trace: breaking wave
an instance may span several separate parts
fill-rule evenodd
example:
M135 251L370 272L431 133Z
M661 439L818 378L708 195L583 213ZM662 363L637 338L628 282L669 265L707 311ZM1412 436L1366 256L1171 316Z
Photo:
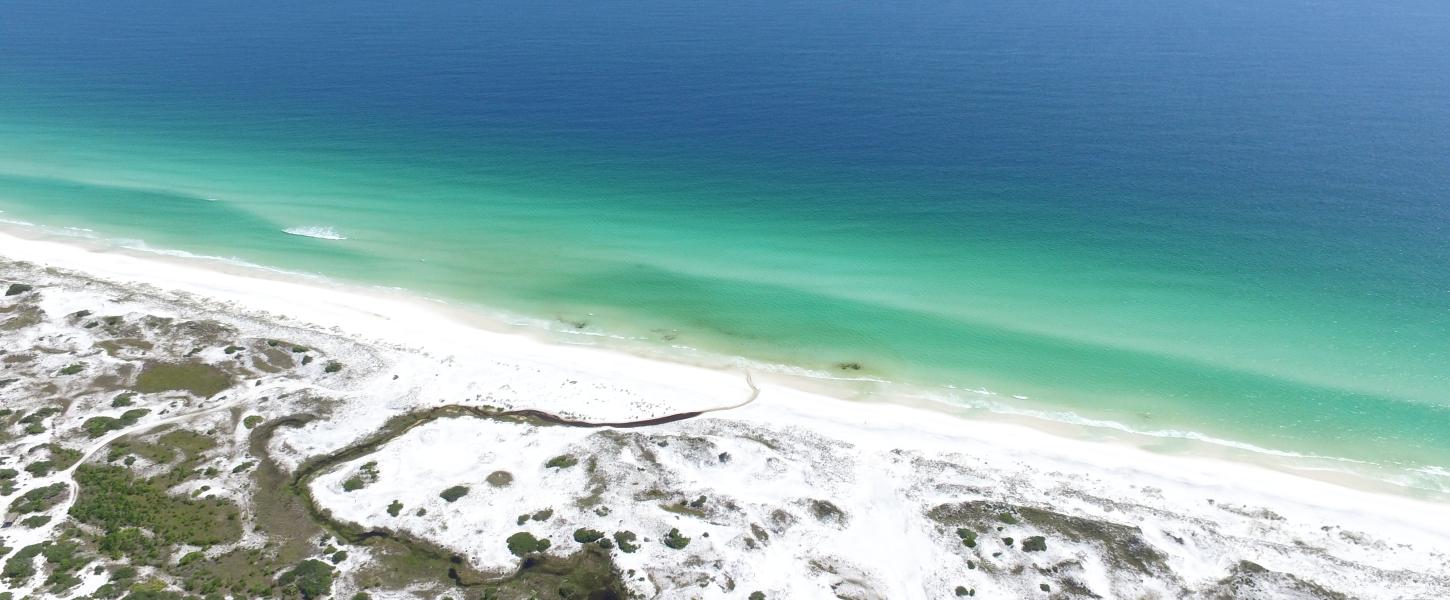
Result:
M331 227L319 226L298 226L284 229L283 232L292 235L327 240L344 240L349 239Z

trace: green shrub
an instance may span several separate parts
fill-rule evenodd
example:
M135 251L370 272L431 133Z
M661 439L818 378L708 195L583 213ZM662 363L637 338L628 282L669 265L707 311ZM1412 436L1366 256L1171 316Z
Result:
M635 543L637 536L633 531L617 531L613 536L615 542L621 551L628 553L632 553L639 549L639 546Z
M691 539L681 534L677 528L673 528L663 537L663 544L672 549L679 550L684 548L689 545Z
M10 507L10 511L19 514L24 514L44 511L58 503L62 495L67 491L68 487L65 483L58 482L45 486L29 490L16 499Z
M34 515L20 520L19 524L27 528L33 529L43 526L51 521L52 517L48 515Z
M470 490L469 487L461 485L455 485L445 490L438 495L449 503L454 502L460 498L468 494Z
M335 373L340 371L343 367L342 363L335 361L328 361L324 368L324 373Z
M166 491L170 484L165 475L152 479L140 479L124 467L83 465L75 471L75 479L80 489L78 497L69 514L79 521L100 527L109 534L128 528L141 528L151 531L155 543L165 546L180 543L203 546L231 541L240 538L239 511L235 505L217 498L197 500L169 495Z
M1045 537L1041 536L1032 536L1023 540L1022 547L1023 551L1028 552L1038 552L1046 550L1046 546Z
M233 383L231 376L217 367L208 364L197 362L171 363L151 362L144 366L136 381L136 390L142 393L153 393L169 391L187 391L201 397L210 397L230 387Z
M387 508L387 511L390 516L397 517L400 513L403 507L402 503L395 499L391 503Z
M34 287L27 284L15 283L8 286L5 295L8 296L12 296L31 291Z
M506 539L507 546L511 553L521 557L529 553L542 552L548 549L551 545L549 539L540 539L527 532L520 531L510 536Z
M573 539L577 542L583 544L591 543L599 540L604 537L604 533L599 531L587 528L579 528L573 534Z
M535 512L531 517L532 520L540 522L546 521L553 516L554 512L552 508L548 508Z
M73 363L59 370L59 375L73 375L81 372L84 368L84 364L80 363Z
M243 419L243 424L245 428L252 429L263 422L264 418L259 415L252 415Z
M961 539L964 545L970 548L975 548L977 544L977 533L964 528L958 528L956 531L957 536Z
M100 437L110 432L120 430L134 425L151 411L142 407L125 411L119 418L103 416L92 417L83 422L82 427L90 438Z
M365 484L361 477L355 475L344 481L342 487L345 492L351 492L365 487Z
M511 484L513 479L513 475L507 471L498 470L491 473L486 477L486 482L495 487L505 487Z
M43 542L24 547L9 558L0 570L0 578L18 585L22 584L29 580L36 572L34 565L35 559L51 542Z
M334 572L332 567L321 561L312 559L300 562L297 566L283 574L279 579L278 583L290 589L294 589L306 600L323 597L329 593L332 587Z
M133 404L132 400L135 396L135 392L125 392L116 396L111 402L111 406L117 408L129 406Z
M766 597L764 593L760 591L752 591L748 597L748 600L765 600Z
M545 463L546 468L551 468L562 469L569 468L578 464L578 459L570 455L566 454L564 455L556 456Z

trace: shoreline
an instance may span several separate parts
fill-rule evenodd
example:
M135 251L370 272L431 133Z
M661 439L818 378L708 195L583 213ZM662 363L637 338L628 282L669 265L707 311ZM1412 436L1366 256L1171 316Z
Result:
M413 430L363 460L376 460L390 483L350 494L341 482L357 465L343 465L310 484L318 500L343 519L374 527L387 500L402 497L409 506L423 506L439 482L468 481L502 465L519 476L515 490L446 505L432 499L430 515L399 517L392 526L460 553L480 569L508 568L515 563L499 543L514 527L498 510L532 509L528 499L498 505L515 495L541 494L569 518L530 526L559 541L579 522L619 520L656 531L686 525L704 556L723 557L736 571L791 591L799 573L772 564L783 553L808 565L821 535L832 535L842 560L874 570L870 584L891 597L916 597L922 582L948 586L935 566L960 565L962 547L950 534L953 507L1007 507L1038 519L1033 527L1059 530L1052 544L1076 544L1051 560L1087 560L1083 576L1097 589L1122 588L1134 575L1110 562L1114 552L1145 542L1163 552L1164 581L1201 589L1234 574L1239 560L1312 579L1365 597L1399 576L1425 590L1450 585L1450 504L1367 490L1216 456L1156 453L1128 443L1088 439L998 420L949 417L929 405L838 398L725 369L663 362L597 347L553 344L524 335L490 332L410 297L395 298L202 268L183 261L88 250L56 241L22 240L0 232L6 258L34 259L20 271L62 283L40 297L56 317L98 299L228 316L264 336L309 332L359 347L353 353L331 355L347 363L348 382L328 392L347 410L316 426L287 432L278 443L280 468L294 470L307 461L364 439L391 415L459 402L543 411L577 420L638 421L686 412L723 410L642 430L529 427L472 420L440 422ZM611 495L615 516L574 509L558 481L586 482L582 473L558 474L533 462L585 448L617 477L649 472ZM782 526L771 535L776 554L741 553L731 540L750 519L771 519L783 508L813 506L815 497L851 518ZM656 485L746 510L745 516L723 511L689 523L652 503ZM1088 519L1141 541L1113 542L1103 554L1073 537L1073 519ZM672 563L657 545L651 554L616 555L622 568L652 569ZM683 461L693 444L713 445L704 464ZM636 458L611 454L624 442L650 450ZM496 454L485 449L498 443L519 444L525 451ZM646 457L669 452L673 458L642 471ZM997 561L989 547L968 556ZM740 404L758 386L754 402Z
M302 325L345 333L368 342L437 352L442 339L425 331L452 331L462 325L473 339L463 346L494 345L493 355L545 364L595 365L594 372L630 373L637 384L652 379L678 391L690 392L704 384L739 390L741 373L753 373L764 386L779 387L799 395L816 395L860 405L883 404L978 423L1028 429L1054 438L1130 448L1156 456L1222 460L1366 492L1444 503L1450 500L1450 491L1429 489L1387 479L1410 472L1354 459L1277 450L1188 431L1142 432L1115 422L1069 413L1053 416L1049 410L988 408L954 402L934 389L866 377L843 377L787 365L770 364L688 348L673 347L674 355L635 340L594 332L579 333L551 327L548 321L457 304L399 288L334 281L319 275L282 270L226 258L122 246L102 238L56 233L45 227L8 222L0 225L1 257L57 267L108 280L171 289L226 302L241 310ZM705 401L680 406L678 412L715 410L733 403L731 391ZM576 342L578 335L617 343ZM604 416L620 420L645 418L638 414Z

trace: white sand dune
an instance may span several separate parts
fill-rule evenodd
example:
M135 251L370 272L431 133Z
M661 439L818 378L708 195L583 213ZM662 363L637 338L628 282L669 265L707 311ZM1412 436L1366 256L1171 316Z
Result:
M647 454L597 430L524 427L481 420L437 422L415 429L373 455L383 475L378 483L353 494L340 491L347 468L322 476L313 485L319 501L345 520L398 527L458 550L479 568L509 568L515 560L497 540L520 529L512 514L553 506L556 517L528 526L570 550L569 532L583 525L611 531L627 526L654 539L673 526L694 539L686 551L667 550L655 540L636 554L617 554L622 566L649 575L632 583L641 594L663 597L740 597L757 588L772 598L941 598L959 584L980 590L981 597L1033 597L1047 569L1063 569L1103 597L1155 597L1208 588L1245 560L1360 598L1450 598L1450 505L1359 489L1217 457L1156 454L1127 444L1075 439L1016 424L968 419L914 406L840 399L757 378L759 397L738 407L752 392L742 372L651 359L594 347L554 344L504 330L471 313L399 293L355 289L210 262L87 247L75 240L37 239L0 232L0 255L124 285L143 285L297 326L321 330L383 349L383 365L345 390L346 417L279 435L294 461L345 446L401 410L468 400L516 408L533 408L584 420L616 422L733 406L705 417L626 433L664 444ZM1092 540L1052 539L1047 552L1027 556L986 533L979 549L969 551L951 534L952 526L926 516L933 507L974 501L1032 507L1135 528L1172 570L1159 580L1123 572ZM559 472L541 467L538 457L566 453L589 454L612 481L600 500L614 509L605 516L579 506L577 491L589 485L580 471ZM735 506L685 518L637 499L652 486ZM506 469L518 478L508 491L472 494L453 504L436 496L440 482L463 482L485 490L484 475ZM429 508L428 516L389 521L383 510L391 500ZM697 559L708 585L674 576L687 557ZM751 524L775 527L769 542L745 541ZM691 444L716 449L730 458L710 461ZM821 515L816 500L828 501L842 516ZM1031 534L1017 525L1004 525L1003 537Z

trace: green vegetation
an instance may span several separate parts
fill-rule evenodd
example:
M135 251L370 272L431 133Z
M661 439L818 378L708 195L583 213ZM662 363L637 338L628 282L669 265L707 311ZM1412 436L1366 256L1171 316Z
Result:
M230 355L244 350L243 346L230 345L224 348L224 353Z
M111 405L112 407L119 408L133 405L132 400L136 394L133 392L125 392L118 395L112 400Z
M252 429L263 422L264 418L258 415L251 415L242 420L243 425L248 429Z
M41 512L50 508L58 503L69 487L64 483L58 482L49 485L29 490L16 499L10 507L10 511L19 514Z
M1038 531L1055 535L1072 542L1086 542L1095 544L1102 548L1101 558L1109 567L1144 577L1155 577L1172 571L1166 563L1166 556L1146 540L1138 527L1101 520L1073 516L1032 507L985 501L966 501L939 505L927 510L926 517L946 525L971 528L980 532L994 523L1020 523Z
M977 544L977 533L965 528L958 528L956 531L957 536L962 540L963 544L969 548L975 548Z
M491 580L483 584L478 592L484 599L525 598L558 598L567 600L633 598L623 584L619 571L615 568L607 552L595 546L588 546L566 558L541 554L530 554L522 561L519 569L507 578ZM473 594L467 594L459 597L472 598Z
M673 528L663 537L663 544L667 547L677 550L683 549L691 542L690 538L682 535L677 528Z
M403 508L403 504L397 500L393 500L389 506L388 505L387 511L390 516L397 517Z
M445 490L438 495L449 503L454 502L460 498L468 494L470 490L469 487L461 485L455 485Z
M603 538L605 534L597 530L586 528L580 528L573 532L573 538L577 543L586 544L594 542Z
M845 518L845 514L841 509L831 502L824 500L813 500L810 501L810 509L813 515L820 521L833 522L842 522ZM704 496L700 500L703 505Z
M553 516L554 512L552 508L548 508L535 512L530 518L535 521L542 522L547 520Z
M27 284L15 283L7 287L5 295L10 296L18 295L32 290L33 286Z
M335 361L328 361L323 369L324 373L335 373L340 371L343 367L342 363Z
M40 460L27 465L23 468L35 477L43 477L51 473L55 468L54 463L50 460Z
M379 476L377 469L377 464L374 460L361 466L359 470L353 475L343 482L343 487L344 491L349 492L355 491L377 481Z
M613 536L615 542L621 551L628 553L632 553L639 549L639 546L636 544L637 536L633 531L617 531Z
M112 431L120 430L134 425L143 417L150 413L149 409L138 408L125 411L120 418L116 418L105 416L92 417L83 422L82 427L90 438L98 438Z
M199 362L170 363L156 362L148 362L137 377L135 388L140 393L155 393L169 391L186 391L202 397L210 397L230 387L233 383L231 376L214 366Z
M4 468L0 470L0 496L7 496L14 492L16 488L15 479L18 475L19 471L9 468Z
M513 479L513 475L507 471L498 470L491 473L486 477L486 482L495 487L505 487L510 485Z
M82 522L100 527L105 533L101 544L103 548L109 545L113 556L150 546L168 546L180 543L203 546L237 540L241 534L237 506L216 498L196 500L172 496L166 493L165 475L147 480L139 478L122 467L83 465L75 472L75 479L80 488L80 494L70 511L71 516ZM138 528L152 532L149 538L139 533Z
M19 585L27 581L35 574L34 559L39 556L49 542L45 542L24 547L9 558L0 570L0 579Z
M126 464L131 464L132 455L138 456L154 463L161 464L166 463L175 458L175 451L171 448L161 445L123 438L112 443L108 451L107 461L113 462L126 455L127 459Z
M81 363L73 363L59 370L59 375L74 375L79 373L85 369L85 365Z
M37 434L45 431L42 421L61 412L59 407L50 406L39 409L36 411L19 419L18 423L24 425L23 431L27 434Z
M90 558L82 554L80 544L71 538L58 541L49 541L25 547L10 558L0 570L0 579L21 586L36 574L35 561L36 557L43 557L51 572L44 582L51 595L58 595L81 582L74 573L89 562Z
M321 561L313 559L303 561L285 573L279 578L278 583L290 591L294 590L305 600L322 597L330 593L333 581L334 571L332 567Z
M34 515L20 520L19 524L27 528L38 528L50 522L52 517L48 515Z
M544 463L547 468L565 469L569 468L578 464L579 460L571 455L566 454L564 455L557 456Z
M765 600L766 597L764 593L760 591L753 591L748 595L748 600Z
M81 458L81 452L51 443L46 445L50 455L48 459L37 461L29 464L24 467L26 471L37 477L43 477L55 471L68 468Z
M1022 550L1026 552L1038 552L1046 550L1045 536L1032 536L1023 540L1022 546Z
M540 539L527 532L520 531L510 536L506 540L507 546L511 553L521 557L527 554L546 551L552 543L547 539Z

